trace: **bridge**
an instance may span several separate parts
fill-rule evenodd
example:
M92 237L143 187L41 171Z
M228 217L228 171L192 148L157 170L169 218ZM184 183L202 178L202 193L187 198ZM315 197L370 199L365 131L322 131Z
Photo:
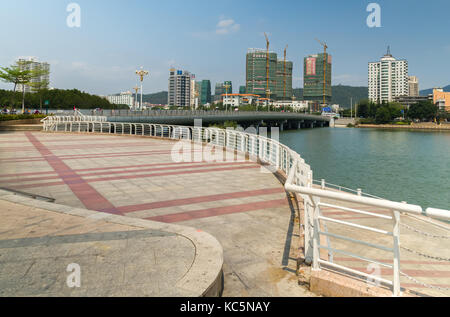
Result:
M333 118L301 113L279 112L260 112L262 111L247 112L235 111L237 112L217 111L188 111L184 110L166 111L154 111L150 110L139 112L124 110L116 110L110 112L110 116L103 112L109 122L128 122L139 123L181 125L193 126L196 119L201 119L203 124L222 123L228 121L236 122L245 129L251 126L258 128L262 126L273 127L279 127L282 132L284 130L323 127L333 126Z

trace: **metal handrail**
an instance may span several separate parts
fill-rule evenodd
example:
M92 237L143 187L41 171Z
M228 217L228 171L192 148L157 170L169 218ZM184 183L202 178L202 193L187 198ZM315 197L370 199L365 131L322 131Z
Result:
M285 187L288 192L298 193L303 200L305 217L304 230L305 256L307 263L312 263L313 270L320 270L322 265L367 277L379 282L392 286L394 296L399 296L401 288L400 281L400 212L450 220L450 211L428 208L425 213L420 206L390 201L374 196L363 194L361 190L353 190L343 187L339 187L352 193L346 193L342 191L326 190L327 184L324 180L320 181L322 189L313 188L314 181L312 169L302 158L299 154L275 140L259 135L228 129L192 127L162 124L128 123L107 122L105 117L86 116L80 117L70 116L68 117L52 117L44 122L44 131L65 132L107 133L148 136L208 143L244 153L265 163L269 163L275 170L284 172L287 177ZM328 238L326 247L320 244L320 235L336 238L391 252L393 253L393 277L391 281L334 263L333 258L333 253L340 253L372 263L381 264L375 260L332 247ZM389 220L393 222L392 231L381 230L376 228L356 224L323 216L321 207L329 207ZM326 222L338 222L342 225L351 227L358 230L367 230L388 236L393 239L393 248L388 247L334 234L328 232ZM357 209L346 207L338 203L354 203L361 205L383 208L391 211L392 216L380 215ZM329 261L320 258L320 249L329 250ZM335 205L323 203L320 199L329 199L339 202ZM329 183L328 187L337 186Z
M353 189L338 185L326 182L323 178L322 180L313 180L313 184L318 185L320 185L322 189L327 189L327 188L331 189L335 189L341 192L347 192L355 194L362 196L365 196L378 199L383 199L383 198L370 194L363 192L362 189Z

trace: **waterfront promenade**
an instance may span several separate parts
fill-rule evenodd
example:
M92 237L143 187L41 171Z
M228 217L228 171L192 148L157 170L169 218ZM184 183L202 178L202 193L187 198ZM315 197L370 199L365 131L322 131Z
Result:
M223 248L224 266L224 296L313 296L306 288L298 285L295 273L300 244L296 204L283 188L283 179L271 173L261 173L261 165L249 161L205 163L174 163L171 156L171 150L176 141L155 138L93 134L76 134L25 132L0 134L1 144L0 165L2 172L0 176L0 186L52 198L59 204L164 223L185 225L209 233L219 241ZM434 224L417 217L402 215L401 242L401 270L419 282L433 286L421 285L402 275L402 287L406 287L419 294L449 296L450 279L449 228L446 224ZM391 221L351 213L326 207L323 211L325 216L354 222L361 225L376 226L387 230L393 226ZM392 262L392 255L330 238L331 247L355 253L387 263ZM388 246L391 241L372 233L361 236L361 231L350 230L335 224L327 227L330 232ZM368 267L366 262L338 254L333 254L333 262L364 272L373 273L373 267ZM347 204L347 207L363 209L373 213L387 214L387 210ZM392 278L392 270L381 268L379 274L385 278ZM410 229L416 228L427 234L438 237L425 236ZM409 250L436 257L430 259ZM321 254L326 259L327 253Z
M174 141L127 136L68 134L29 132L0 133L0 187L8 188L53 198L57 204L166 223L183 225L207 232L217 238L223 248L224 266L224 296L312 296L306 288L298 286L296 271L299 242L296 222L296 210L279 179L270 173L261 173L261 166L253 162L197 163L174 163L170 157Z

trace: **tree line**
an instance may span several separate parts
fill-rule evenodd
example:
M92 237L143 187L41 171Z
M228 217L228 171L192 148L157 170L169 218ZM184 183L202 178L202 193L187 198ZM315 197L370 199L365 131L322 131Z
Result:
M14 109L21 107L24 114L26 108L31 109L39 109L42 113L43 103L47 107L53 109L73 109L74 107L82 109L94 108L111 109L129 109L128 105L116 105L112 104L106 99L80 91L76 89L69 90L55 89L49 89L49 79L50 70L41 64L32 65L32 61L19 60L14 64L8 67L0 67L0 80L13 85L13 90L0 90L0 105L2 108L7 107ZM24 87L29 87L32 92L27 94ZM19 87L22 91L17 91Z
M447 119L448 115L439 111L439 108L433 102L428 100L419 102L410 106L409 108L400 104L401 103L392 102L374 103L368 100L359 101L356 112L357 117L362 118L361 123L373 123L382 124L391 123L397 121L414 120L427 121L431 121L443 119Z

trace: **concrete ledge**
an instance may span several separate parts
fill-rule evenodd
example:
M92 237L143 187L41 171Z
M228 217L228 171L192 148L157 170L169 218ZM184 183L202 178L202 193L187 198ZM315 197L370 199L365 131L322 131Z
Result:
M316 294L328 297L392 297L393 293L388 287L371 285L367 283L367 281L323 269L319 271L311 270L310 281L310 290ZM402 297L414 297L415 295L411 294L408 290L402 290Z
M43 129L43 125L41 124L18 124L16 125L0 125L0 131L42 131Z
M32 119L13 120L10 120L0 121L0 126L20 125L42 125L41 120L44 118L34 118Z
M173 287L176 288L175 295L183 297L207 297L220 296L223 288L222 270L223 264L223 249L219 242L211 235L205 232L188 227L162 223L128 217L115 215L66 206L33 199L8 192L0 189L0 200L8 201L14 203L59 213L91 219L95 219L117 224L126 225L167 232L182 236L191 241L195 248L195 258L189 270Z

